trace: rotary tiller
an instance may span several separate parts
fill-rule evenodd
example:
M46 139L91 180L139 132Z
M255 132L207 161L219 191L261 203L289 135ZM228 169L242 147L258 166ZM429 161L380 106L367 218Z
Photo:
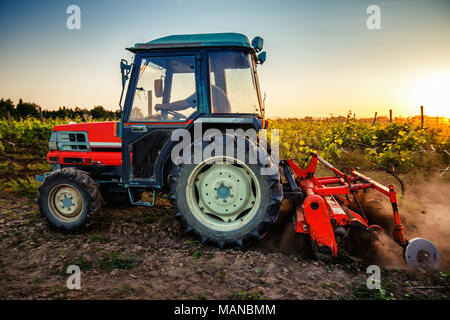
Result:
M311 153L305 163L310 159L309 165L303 169L290 159L284 160L280 162L284 175L287 180L284 197L294 200L296 211L296 219L295 232L303 234L308 234L311 240L313 251L318 258L324 260L330 260L338 255L338 246L336 238L344 236L350 228L354 227L362 229L370 233L374 238L378 239L378 233L384 230L378 225L370 224L356 196L356 192L371 189L377 190L388 197L392 205L394 224L392 234L393 238L404 250L404 257L407 264L412 267L433 270L437 268L440 258L438 250L432 242L426 239L418 238L407 241L399 213L396 192L393 185L385 186L352 169L351 175L346 175L315 153ZM333 172L335 176L315 177L318 161ZM350 209L351 197L358 209L358 213Z

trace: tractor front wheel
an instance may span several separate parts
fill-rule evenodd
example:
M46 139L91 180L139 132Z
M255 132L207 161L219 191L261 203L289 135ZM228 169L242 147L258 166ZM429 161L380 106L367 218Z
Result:
M92 223L96 213L101 206L102 200L99 187L91 177L85 172L72 168L64 168L56 171L49 174L39 188L39 195L37 201L42 216L49 224L52 228L65 233L75 233L88 226Z

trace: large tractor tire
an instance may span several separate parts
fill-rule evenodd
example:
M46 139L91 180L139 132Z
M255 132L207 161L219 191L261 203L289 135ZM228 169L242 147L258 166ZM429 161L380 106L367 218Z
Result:
M242 149L238 150L236 143L237 138L233 136L235 146L233 156L216 155L213 151L210 158L204 159L199 163L194 164L194 152L192 152L192 164L182 164L173 167L169 176L170 190L169 196L176 211L175 216L182 224L187 233L191 233L205 243L216 245L220 247L244 247L254 241L262 238L277 219L282 199L282 187L277 169L268 175L261 173L261 169L267 168L272 164L270 159L264 165L258 157L256 164L250 164L247 157L250 151L254 152L258 146L254 143L246 139L243 147L247 158L243 161L236 156L242 153ZM202 148L206 147L208 143L204 142ZM190 148L194 149L194 143Z
M54 171L47 176L39 188L39 195L37 201L42 216L52 228L64 233L76 233L87 227L93 222L97 212L101 206L102 200L99 187L91 177L86 172L78 170L74 168L65 168Z

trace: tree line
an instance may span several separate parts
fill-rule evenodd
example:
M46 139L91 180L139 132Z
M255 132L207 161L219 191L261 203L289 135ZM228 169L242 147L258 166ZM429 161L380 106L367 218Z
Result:
M43 110L40 106L33 102L24 102L21 98L16 105L11 99L2 99L0 101L0 119L17 120L28 118L45 119L68 118L72 119L79 118L87 120L90 119L120 119L121 114L120 110L114 111L107 110L102 106L96 106L91 109L75 107L76 108L60 107L56 110Z

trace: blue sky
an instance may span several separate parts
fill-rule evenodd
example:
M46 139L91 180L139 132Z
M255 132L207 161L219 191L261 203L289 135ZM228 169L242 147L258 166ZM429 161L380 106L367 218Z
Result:
M64 106L92 107L99 104L113 110L117 108L120 91L119 61L122 57L131 60L132 55L124 49L134 44L171 34L221 32L238 32L246 34L250 39L258 35L264 37L268 60L259 70L262 90L267 93L267 115L272 116L326 116L330 114L346 114L350 109L360 116L371 116L375 110L382 114L392 107L395 114L409 115L416 114L421 103L430 114L450 115L445 113L450 107L449 100L440 88L440 84L450 85L450 1L426 0L360 1L203 1L197 0L139 1L111 1L101 0L79 1L31 1L1 1L0 18L0 97L33 101L48 109ZM371 3L381 7L381 30L368 30L366 26L366 9ZM73 3L81 7L81 30L66 29L66 8Z

